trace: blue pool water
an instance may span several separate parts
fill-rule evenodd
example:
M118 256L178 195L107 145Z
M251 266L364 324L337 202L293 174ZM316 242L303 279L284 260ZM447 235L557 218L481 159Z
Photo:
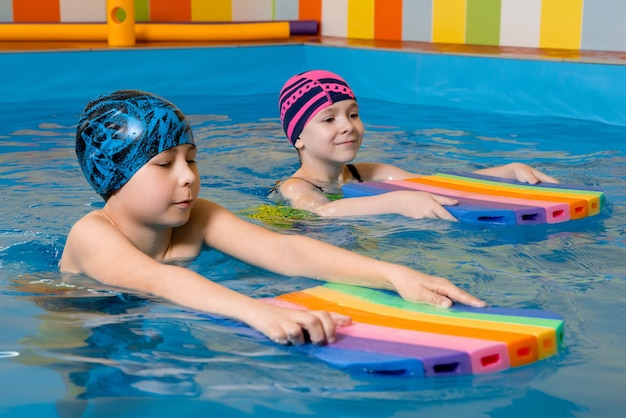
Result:
M10 416L263 416L409 417L416 416L513 417L576 417L621 416L625 404L623 319L626 313L624 184L626 153L624 127L564 118L510 115L431 106L393 104L367 98L359 101L368 133L358 161L386 161L425 175L442 170L469 170L515 160L526 162L566 182L599 186L606 192L608 206L599 216L561 224L520 227L489 227L430 220L417 221L391 215L362 218L301 220L288 226L268 223L268 227L288 233L302 233L358 252L445 276L495 306L552 310L565 320L565 347L558 355L529 366L489 375L418 379L410 377L345 373L289 348L272 345L231 327L228 322L213 320L159 299L103 286L85 277L63 277L56 268L68 229L77 218L103 204L81 176L73 151L74 124L87 98L0 103L0 327L0 414ZM198 159L204 195L244 216L250 208L269 203L265 195L274 182L295 170L297 157L284 138L276 116L275 95L259 94L245 97L179 94L168 95L191 119L200 149ZM206 251L190 266L207 277L254 297L268 297L318 284L312 280L275 276L213 251Z

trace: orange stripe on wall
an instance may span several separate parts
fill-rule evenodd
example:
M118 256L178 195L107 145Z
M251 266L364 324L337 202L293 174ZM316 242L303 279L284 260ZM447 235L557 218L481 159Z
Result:
M150 0L149 7L150 17L150 21L155 22L191 22L191 4L190 0L177 0L175 7L170 0Z
M299 20L317 20L321 25L322 7L322 0L299 0Z
M389 40L402 40L402 6L403 0L375 0L374 19L374 39Z
M13 0L13 22L35 22L56 23L60 22L60 0Z

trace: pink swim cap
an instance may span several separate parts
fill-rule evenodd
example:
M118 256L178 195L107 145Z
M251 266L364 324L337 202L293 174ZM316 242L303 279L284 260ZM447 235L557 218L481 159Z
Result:
M312 70L294 76L287 81L281 90L279 98L279 106L281 122L284 130L291 143L295 143L305 126L315 115L332 104L344 100L357 99L345 80L336 74L323 70Z

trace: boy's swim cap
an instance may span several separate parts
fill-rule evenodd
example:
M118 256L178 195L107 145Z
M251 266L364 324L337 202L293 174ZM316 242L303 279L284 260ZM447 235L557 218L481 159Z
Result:
M114 192L126 184L135 173L157 154L181 144L194 144L191 128L184 115L178 108L168 101L156 95L136 90L119 90L98 96L88 103L81 115L76 134L76 152L80 166L88 182L106 200Z
M352 99L356 100L355 96L345 80L336 74L323 70L312 70L297 75L289 79L281 90L279 98L279 106L281 122L284 130L291 143L295 143L305 126L315 115L327 107L339 101Z

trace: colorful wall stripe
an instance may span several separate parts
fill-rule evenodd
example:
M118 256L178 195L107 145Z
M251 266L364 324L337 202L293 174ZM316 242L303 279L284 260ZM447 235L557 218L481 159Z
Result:
M298 0L299 10L299 20L316 20L320 22L322 21L322 0Z
M150 0L148 5L149 15L149 21L156 22L189 22L191 19L191 5L189 0L178 0L176 9L170 8L170 0Z
M273 7L273 13L272 20L299 20L299 2L291 0L275 0ZM312 19L301 19L304 20L319 20L319 18L314 18Z
M222 22L237 21L314 20L320 22L320 34L324 36L400 41L410 41L541 48L602 50L607 51L626 51L626 2L622 0L415 0L210 0L135 0L135 14L137 22ZM0 0L0 23L16 23L101 22L106 20L106 0Z
M0 0L0 23L9 23L13 21L12 4L11 0Z
M433 25L432 42L441 43L451 43L464 44L466 32L466 15L467 13L466 0L433 0Z
M520 47L535 47L539 45L539 41L541 18L541 0L526 0L521 2L518 0L502 0L501 7L501 14L500 35L499 44L504 45Z
M106 19L106 9L105 4L99 0L66 0L60 3L60 22L79 22L83 23L90 22L100 22L104 19Z
M583 24L581 49L616 51L626 51L626 13L626 2L622 0L596 0L584 2L583 15Z
M230 0L213 0L209 2L202 0L191 0L191 20L195 22L209 21L220 22L225 22L232 21L232 5Z
M432 21L433 9L431 0L420 0L408 1L404 0L402 7L402 40L425 42L430 42L432 38Z
M60 22L60 4L59 0L39 0L35 2L28 0L13 0L13 22L20 22L36 23L47 22Z
M347 22L347 35L349 38L370 39L374 39L374 20L375 0L348 0L347 14L349 18Z
M322 0L321 17L321 34L327 36L344 37L348 37L347 29L348 15L348 0Z
M147 22L151 21L150 16L150 4L149 0L135 0L135 17L136 21L141 22Z
M402 30L403 28L402 11L403 0L376 0L374 7L374 30L373 39L389 40L402 40Z
M470 44L493 45L499 45L499 40L501 9L501 0L467 0L466 33L466 43Z
M540 47L547 48L556 48L579 49L581 44L582 20L582 10L583 0L542 0L542 15L540 31Z
M232 0L232 21L268 21L273 19L274 0ZM207 3L212 3L205 1Z

